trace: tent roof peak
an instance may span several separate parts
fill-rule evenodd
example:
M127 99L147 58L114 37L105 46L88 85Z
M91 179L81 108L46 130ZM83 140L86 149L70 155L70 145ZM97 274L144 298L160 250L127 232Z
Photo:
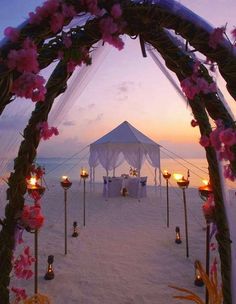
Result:
M142 144L156 145L160 146L158 144L148 137L131 125L128 121L125 121L119 125L111 131L106 134L96 141L91 144L91 145L104 144L123 144L121 143L128 144L133 144L137 143Z

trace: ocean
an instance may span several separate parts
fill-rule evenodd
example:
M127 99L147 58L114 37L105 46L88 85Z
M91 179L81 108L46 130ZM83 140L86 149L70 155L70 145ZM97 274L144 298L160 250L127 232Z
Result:
M170 179L170 185L176 186L176 182L173 177L173 173L178 173L182 174L186 179L188 170L190 175L189 179L190 181L190 187L194 187L196 188L202 185L202 179L208 179L208 165L206 159L170 159L164 158L166 159L161 159L161 170L168 170L172 175ZM59 181L62 175L67 175L72 180L80 180L80 169L83 167L88 168L88 162L84 159L82 160L78 158L38 158L37 163L45 168L45 181L48 178L58 178ZM154 168L150 166L146 161L141 170L141 176L148 176L147 185L154 185ZM126 162L116 169L115 175L118 176L122 174L129 174L130 167ZM105 169L100 166L96 167L96 172L95 176L96 182L103 182L103 176L106 175ZM165 183L162 177L162 185L166 184ZM112 176L112 172L110 172L109 176ZM157 175L159 174L157 170Z

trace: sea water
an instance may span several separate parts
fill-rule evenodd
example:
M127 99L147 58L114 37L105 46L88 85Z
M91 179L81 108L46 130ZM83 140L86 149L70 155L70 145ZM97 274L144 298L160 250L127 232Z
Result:
M183 175L186 179L189 172L190 187L198 187L202 185L202 179L208 180L208 164L206 159L199 158L189 159L172 159L162 158L161 161L161 171L168 170L172 175L169 181L172 186L176 186L176 182L173 177L173 173L178 173ZM71 180L80 180L80 171L82 167L89 168L87 159L82 160L78 158L39 158L37 161L38 164L45 168L45 179L50 178L54 178L60 180L61 175L66 175L70 177ZM141 170L141 176L148 176L148 180L147 184L151 186L155 184L154 177L154 168L150 166L146 161ZM129 174L130 166L126 162L117 168L115 172L115 176L121 176L121 174ZM102 182L103 178L106 174L106 170L99 165L96 169L95 174L95 178L96 182ZM159 185L159 172L157 169L157 181ZM229 188L236 188L235 184L231 183ZM113 172L109 171L109 176L113 176ZM161 178L162 186L166 182Z

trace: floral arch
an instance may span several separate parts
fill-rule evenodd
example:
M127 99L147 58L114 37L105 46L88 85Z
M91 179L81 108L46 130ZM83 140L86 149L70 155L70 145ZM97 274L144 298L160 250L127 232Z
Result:
M8 202L5 211L5 218L1 220L0 243L0 298L2 304L9 304L9 289L10 275L12 268L12 257L15 244L14 234L18 219L24 206L24 195L26 191L26 178L30 171L37 152L37 148L42 138L47 138L58 132L55 128L48 128L47 119L55 98L66 90L67 82L77 65L86 64L91 64L91 53L95 44L101 40L121 50L123 46L121 35L125 34L134 37L139 37L142 50L145 57L145 44L149 44L159 52L163 58L167 67L175 73L187 98L202 137L200 142L205 149L209 167L209 175L213 189L215 205L215 220L217 227L217 238L221 263L224 303L233 303L232 273L236 273L232 263L231 233L226 214L226 203L218 161L219 157L227 161L225 168L225 176L235 181L236 175L236 134L234 121L218 92L214 81L205 64L193 56L194 49L206 56L209 62L217 64L220 72L226 83L227 90L236 100L236 53L235 48L224 36L224 28L213 29L203 20L180 4L172 0L140 1L118 0L48 0L33 13L29 13L29 19L17 29L9 28L5 30L6 39L2 42L0 50L0 115L5 108L16 96L29 98L36 103L35 108L24 131L19 151L14 163L14 170L11 174L8 183L7 198ZM44 80L38 73L57 59L58 63L45 86ZM176 39L177 34L181 36L186 40L186 48L179 46ZM70 23L72 19L80 21L77 25L70 27ZM216 128L211 124L210 119L216 121ZM236 29L231 32L236 37ZM67 30L62 29L67 24Z

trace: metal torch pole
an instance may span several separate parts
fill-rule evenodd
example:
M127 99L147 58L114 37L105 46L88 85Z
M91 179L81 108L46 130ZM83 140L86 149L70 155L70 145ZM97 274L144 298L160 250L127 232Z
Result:
M187 213L186 201L185 188L181 189L183 190L183 196L184 206L185 222L185 227L186 243L186 257L189 257L189 252L188 237L188 228Z
M166 188L167 202L167 226L169 229L169 195L168 186L169 182L168 184L168 179L166 179Z
M67 253L67 189L64 189L64 201L65 217L64 219L65 223L64 227L65 225L65 256Z
M34 293L37 294L38 292L38 231L39 230L35 229L34 236L34 255L35 259L34 270Z
M85 207L86 209L85 200L85 177L84 180L84 184L83 199L83 224L85 227L85 218L86 214Z
M206 273L208 276L209 278L210 255L210 224L208 220L206 222ZM208 290L209 289L205 288L205 300L206 304L210 303L209 302L209 295Z

